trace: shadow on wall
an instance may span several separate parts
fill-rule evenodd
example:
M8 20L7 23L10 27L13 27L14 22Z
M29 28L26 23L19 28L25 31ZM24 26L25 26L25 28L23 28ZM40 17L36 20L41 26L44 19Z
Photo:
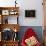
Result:
M29 28L31 28L35 31L40 42L43 43L43 31L41 26L21 26L20 29L19 35L20 43L22 39L26 30Z

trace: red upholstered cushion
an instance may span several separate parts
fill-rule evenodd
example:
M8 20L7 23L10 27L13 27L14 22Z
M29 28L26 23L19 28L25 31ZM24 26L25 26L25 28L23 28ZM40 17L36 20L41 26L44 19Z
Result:
M27 38L34 36L36 37L37 36L33 29L32 28L28 28L25 33L24 37L22 39L22 43L21 44L22 46L26 46L25 39L29 39ZM36 44L36 46L37 46L37 45Z
M28 28L30 29L27 29L26 33L25 31L24 39L26 39L33 36L36 36L36 34L32 28Z

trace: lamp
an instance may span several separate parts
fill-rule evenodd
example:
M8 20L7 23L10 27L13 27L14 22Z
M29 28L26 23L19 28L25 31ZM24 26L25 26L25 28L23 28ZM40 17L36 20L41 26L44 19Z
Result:
M16 1L18 0L15 0L15 8L17 3Z

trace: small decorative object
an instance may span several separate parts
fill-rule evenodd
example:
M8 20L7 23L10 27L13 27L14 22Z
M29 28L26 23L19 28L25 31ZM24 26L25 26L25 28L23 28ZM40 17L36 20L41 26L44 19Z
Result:
M25 10L25 17L35 17L35 10Z
M6 41L11 40L12 40L12 36L13 34L11 29L7 28L5 28L2 33L2 40Z
M18 0L15 0L15 8L17 3L16 1Z
M13 13L17 15L19 13L17 11Z
M2 10L2 15L9 15L9 10Z
M17 15L18 12L14 10L11 10L10 13L10 15Z
M14 36L14 41L17 40L18 40L18 33L16 29L14 29L14 33L15 31Z
M18 32L15 32L14 35L14 41L17 40L18 40Z
M16 28L15 30L14 28L14 32L17 32Z
M12 11L10 11L10 15L13 15L15 13Z
M8 24L8 19L9 18L5 19L5 24Z

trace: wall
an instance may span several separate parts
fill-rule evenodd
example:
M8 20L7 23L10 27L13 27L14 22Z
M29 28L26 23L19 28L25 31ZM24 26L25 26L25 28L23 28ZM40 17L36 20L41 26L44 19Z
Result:
M20 0L22 1L18 0L17 0L18 4L19 8L20 6L19 15L20 15L19 18L19 24L22 26L43 26L43 11L42 0ZM36 17L34 18L25 18L25 11L26 9L31 10L33 9L36 10ZM8 6L14 6L15 5L14 1L16 0L8 0L10 1L6 0L0 0L0 6L4 7L5 5L5 7ZM9 20L10 20L10 19L9 18Z
M42 0L23 0L25 1L21 0L20 3L21 1L20 6L21 6L20 9L20 15L21 21L19 18L21 25L23 25L26 26L24 25L29 26L42 26L43 24L43 11ZM25 18L25 10L27 9L31 10L34 9L36 10L36 17L34 18Z

